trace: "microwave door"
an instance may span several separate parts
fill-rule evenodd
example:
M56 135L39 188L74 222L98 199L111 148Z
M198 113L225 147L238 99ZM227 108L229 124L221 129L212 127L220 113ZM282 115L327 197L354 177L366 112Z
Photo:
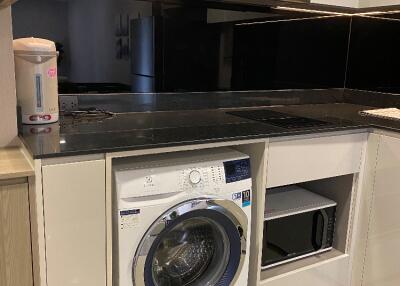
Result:
M274 265L280 262L288 260L311 253L313 253L324 248L327 242L323 240L326 236L327 228L326 220L328 216L324 211L318 211L308 212L266 221L264 225L264 234L263 245L262 262L263 266Z

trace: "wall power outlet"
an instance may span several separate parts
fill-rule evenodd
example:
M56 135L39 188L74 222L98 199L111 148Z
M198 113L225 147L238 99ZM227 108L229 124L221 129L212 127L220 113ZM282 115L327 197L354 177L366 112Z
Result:
M76 96L70 96L62 95L64 96L59 96L59 98L60 110L64 112L78 111L79 110L78 97Z

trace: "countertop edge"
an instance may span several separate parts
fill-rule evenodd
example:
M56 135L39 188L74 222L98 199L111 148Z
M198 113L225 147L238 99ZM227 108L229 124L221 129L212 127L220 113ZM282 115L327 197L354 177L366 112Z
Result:
M359 124L361 125L343 127L314 130L289 131L266 134L243 136L221 138L217 138L176 142L154 143L154 144L131 146L126 146L79 151L72 151L41 155L34 155L25 144L26 147L33 159L37 160L59 158L77 156L122 152L144 150L149 150L159 148L163 148L185 146L200 144L205 144L220 143L234 141L239 141L263 139L282 137L299 136L304 135L321 134L333 132L364 130L368 130L374 127L366 124ZM20 140L24 142L23 138Z
M22 147L17 146L15 147L6 147L0 149L0 180L5 180L21 178L34 176L34 170L28 159L22 149Z

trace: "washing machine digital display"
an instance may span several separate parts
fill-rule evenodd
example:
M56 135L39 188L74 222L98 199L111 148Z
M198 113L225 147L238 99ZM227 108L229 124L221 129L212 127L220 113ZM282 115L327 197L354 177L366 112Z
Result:
M243 180L248 179L251 177L250 168L250 160L248 159L243 159L239 160L227 161L222 164L224 164L226 183L230 183Z

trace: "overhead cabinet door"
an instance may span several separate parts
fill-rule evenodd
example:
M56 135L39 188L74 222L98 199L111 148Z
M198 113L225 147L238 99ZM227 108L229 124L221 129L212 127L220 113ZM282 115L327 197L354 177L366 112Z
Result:
M398 5L400 4L400 0L311 0L310 3L315 4L322 4L336 6L340 7L361 8L365 8L382 7L387 6Z
M105 204L105 160L90 161L56 165L43 166L43 187L46 245L47 277L48 286L104 286L106 282L106 255Z

